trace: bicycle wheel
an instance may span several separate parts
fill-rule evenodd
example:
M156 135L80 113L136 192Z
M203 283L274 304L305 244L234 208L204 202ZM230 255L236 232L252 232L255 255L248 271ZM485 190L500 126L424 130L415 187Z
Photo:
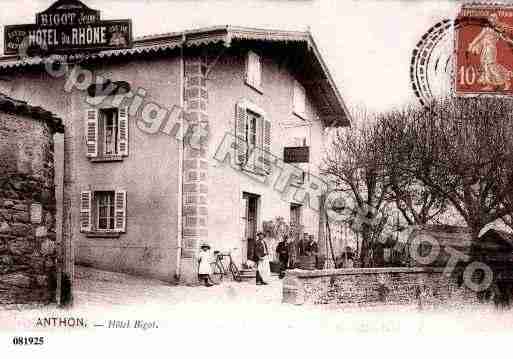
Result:
M234 280L238 282L242 281L241 280L240 272L239 271L237 267L234 263L230 263L229 268Z
M216 262L212 262L211 265L212 273L211 278L214 283L217 284L221 283L223 279L223 273L222 269L218 263Z

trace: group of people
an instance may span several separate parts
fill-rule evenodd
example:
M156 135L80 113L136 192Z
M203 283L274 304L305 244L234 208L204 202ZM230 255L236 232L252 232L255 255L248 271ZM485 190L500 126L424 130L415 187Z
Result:
M278 256L278 259L281 265L282 273L287 269L291 268L295 268L299 265L298 258L301 256L317 256L319 250L317 242L315 240L314 236L304 232L303 238L291 239L285 235L276 247L276 252Z
M291 239L285 234L282 239L278 244L276 248L276 253L281 266L280 278L283 278L285 270L291 268L296 268L298 265L298 258L301 256L317 256L319 251L317 242L315 240L314 236L304 232L303 238ZM255 244L254 259L257 265L256 280L256 285L266 285L271 274L269 260L269 250L263 233L259 232L257 235L257 239Z
M286 234L278 244L276 248L276 252L281 268L280 278L282 278L286 269L298 267L298 258L301 256L316 256L318 253L318 245L313 235L309 235L308 233L304 233L303 238L290 239ZM269 247L263 232L258 232L253 252L253 260L256 264L256 285L268 285L271 276ZM208 287L214 284L210 278L211 272L211 261L210 246L206 243L202 243L200 247L200 252L198 256L198 280Z

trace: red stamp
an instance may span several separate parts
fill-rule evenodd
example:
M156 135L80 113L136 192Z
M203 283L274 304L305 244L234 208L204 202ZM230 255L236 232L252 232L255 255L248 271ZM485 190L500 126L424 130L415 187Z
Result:
M461 95L470 94L486 94L513 95L513 7L493 5L464 5L461 9L455 24L456 28L456 67L454 72L456 93Z

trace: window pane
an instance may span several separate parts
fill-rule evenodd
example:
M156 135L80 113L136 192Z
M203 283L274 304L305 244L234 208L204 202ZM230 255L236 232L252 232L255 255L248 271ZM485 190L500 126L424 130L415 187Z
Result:
M100 218L99 221L99 229L105 230L103 229L108 229L107 226L107 220L104 218Z
M96 197L98 222L98 230L110 230L114 229L114 192L96 192L95 195Z
M105 109L101 110L104 121L104 155L117 155L118 127L118 114L117 109Z
M256 134L257 120L255 116L251 116L250 136L250 145L256 145Z

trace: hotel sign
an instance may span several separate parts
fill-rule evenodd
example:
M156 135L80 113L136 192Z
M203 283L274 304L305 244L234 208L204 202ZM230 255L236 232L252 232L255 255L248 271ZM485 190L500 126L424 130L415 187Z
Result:
M64 53L69 53L87 51L96 51L129 48L132 46L132 27L131 20L114 20L102 21L98 10L91 9L77 0L59 0L47 10L36 15L36 24L14 25L5 26L4 35L4 54L8 55L23 54L31 55L31 53L41 54Z
M309 161L309 147L284 147L284 162L287 163L308 163Z

